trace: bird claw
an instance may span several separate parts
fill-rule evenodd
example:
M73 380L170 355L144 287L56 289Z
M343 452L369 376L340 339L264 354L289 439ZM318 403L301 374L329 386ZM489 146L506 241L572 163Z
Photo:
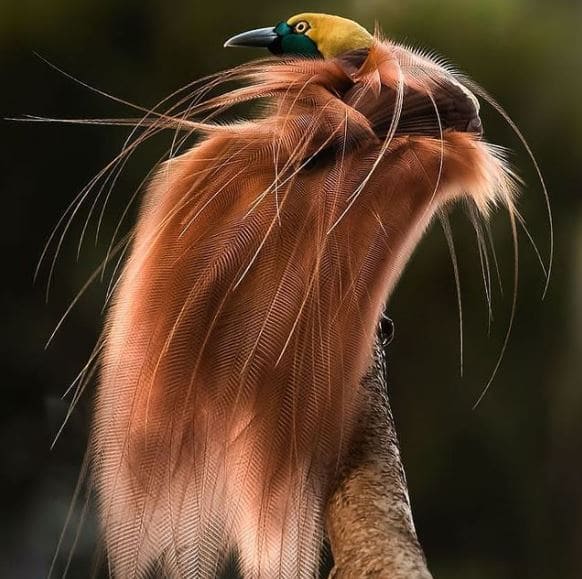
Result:
M386 346L390 344L394 338L395 328L393 320L384 313L383 313L380 320L380 334L382 345Z

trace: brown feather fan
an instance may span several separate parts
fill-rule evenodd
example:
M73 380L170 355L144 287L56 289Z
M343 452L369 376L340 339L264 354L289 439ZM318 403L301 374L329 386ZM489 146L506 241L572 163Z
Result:
M354 428L365 404L360 383L371 363L376 328L387 299L415 245L439 207L464 196L482 213L499 201L512 208L513 180L497 150L483 141L474 97L449 70L403 47L376 38L372 47L331 59L268 60L243 66L209 82L208 90L223 81L242 80L246 85L189 107L187 119L160 114L156 124L204 131L203 142L165 164L151 183L107 321L91 451L93 476L110 567L114 577L142 577L154 572L174 577L215 577L229 552L237 551L245 577L316 577L324 534L324 507L353 438ZM226 125L210 124L209 117L234 105L259 99L267 104L259 118ZM203 122L194 122L195 115L208 115Z

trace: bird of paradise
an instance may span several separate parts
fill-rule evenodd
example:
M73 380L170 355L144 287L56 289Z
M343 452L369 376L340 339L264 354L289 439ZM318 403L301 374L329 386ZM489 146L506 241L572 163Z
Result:
M263 46L276 55L211 76L167 111L157 107L139 121L126 121L146 131L123 150L125 156L160 129L203 135L199 144L164 163L149 185L98 348L100 372L89 458L110 574L118 578L138 578L154 573L170 577L212 577L219 573L228 554L236 553L243 577L317 577L323 545L329 539L335 563L334 577L430 578L415 531L383 379L383 355L377 329L391 292L424 231L444 206L464 199L477 226L497 204L507 208L514 233L519 215L515 207L516 179L499 148L483 140L477 95L489 101L513 124L477 84L427 55L372 34L353 21L331 15L303 13L275 25L233 36L224 46ZM264 105L251 119L224 124L212 119L236 105L255 101ZM235 80L244 86L208 95Z

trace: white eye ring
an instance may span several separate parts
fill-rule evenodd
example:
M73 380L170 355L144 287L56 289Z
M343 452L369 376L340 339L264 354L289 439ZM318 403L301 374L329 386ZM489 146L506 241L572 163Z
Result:
M309 24L305 21L301 21L295 25L295 32L301 34L305 33L308 29L309 28Z

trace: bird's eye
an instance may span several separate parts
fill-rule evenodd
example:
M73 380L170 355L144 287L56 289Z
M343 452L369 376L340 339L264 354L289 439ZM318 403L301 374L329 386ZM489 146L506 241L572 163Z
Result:
M296 33L303 34L309 29L309 24L305 21L301 21L295 25L294 29Z

